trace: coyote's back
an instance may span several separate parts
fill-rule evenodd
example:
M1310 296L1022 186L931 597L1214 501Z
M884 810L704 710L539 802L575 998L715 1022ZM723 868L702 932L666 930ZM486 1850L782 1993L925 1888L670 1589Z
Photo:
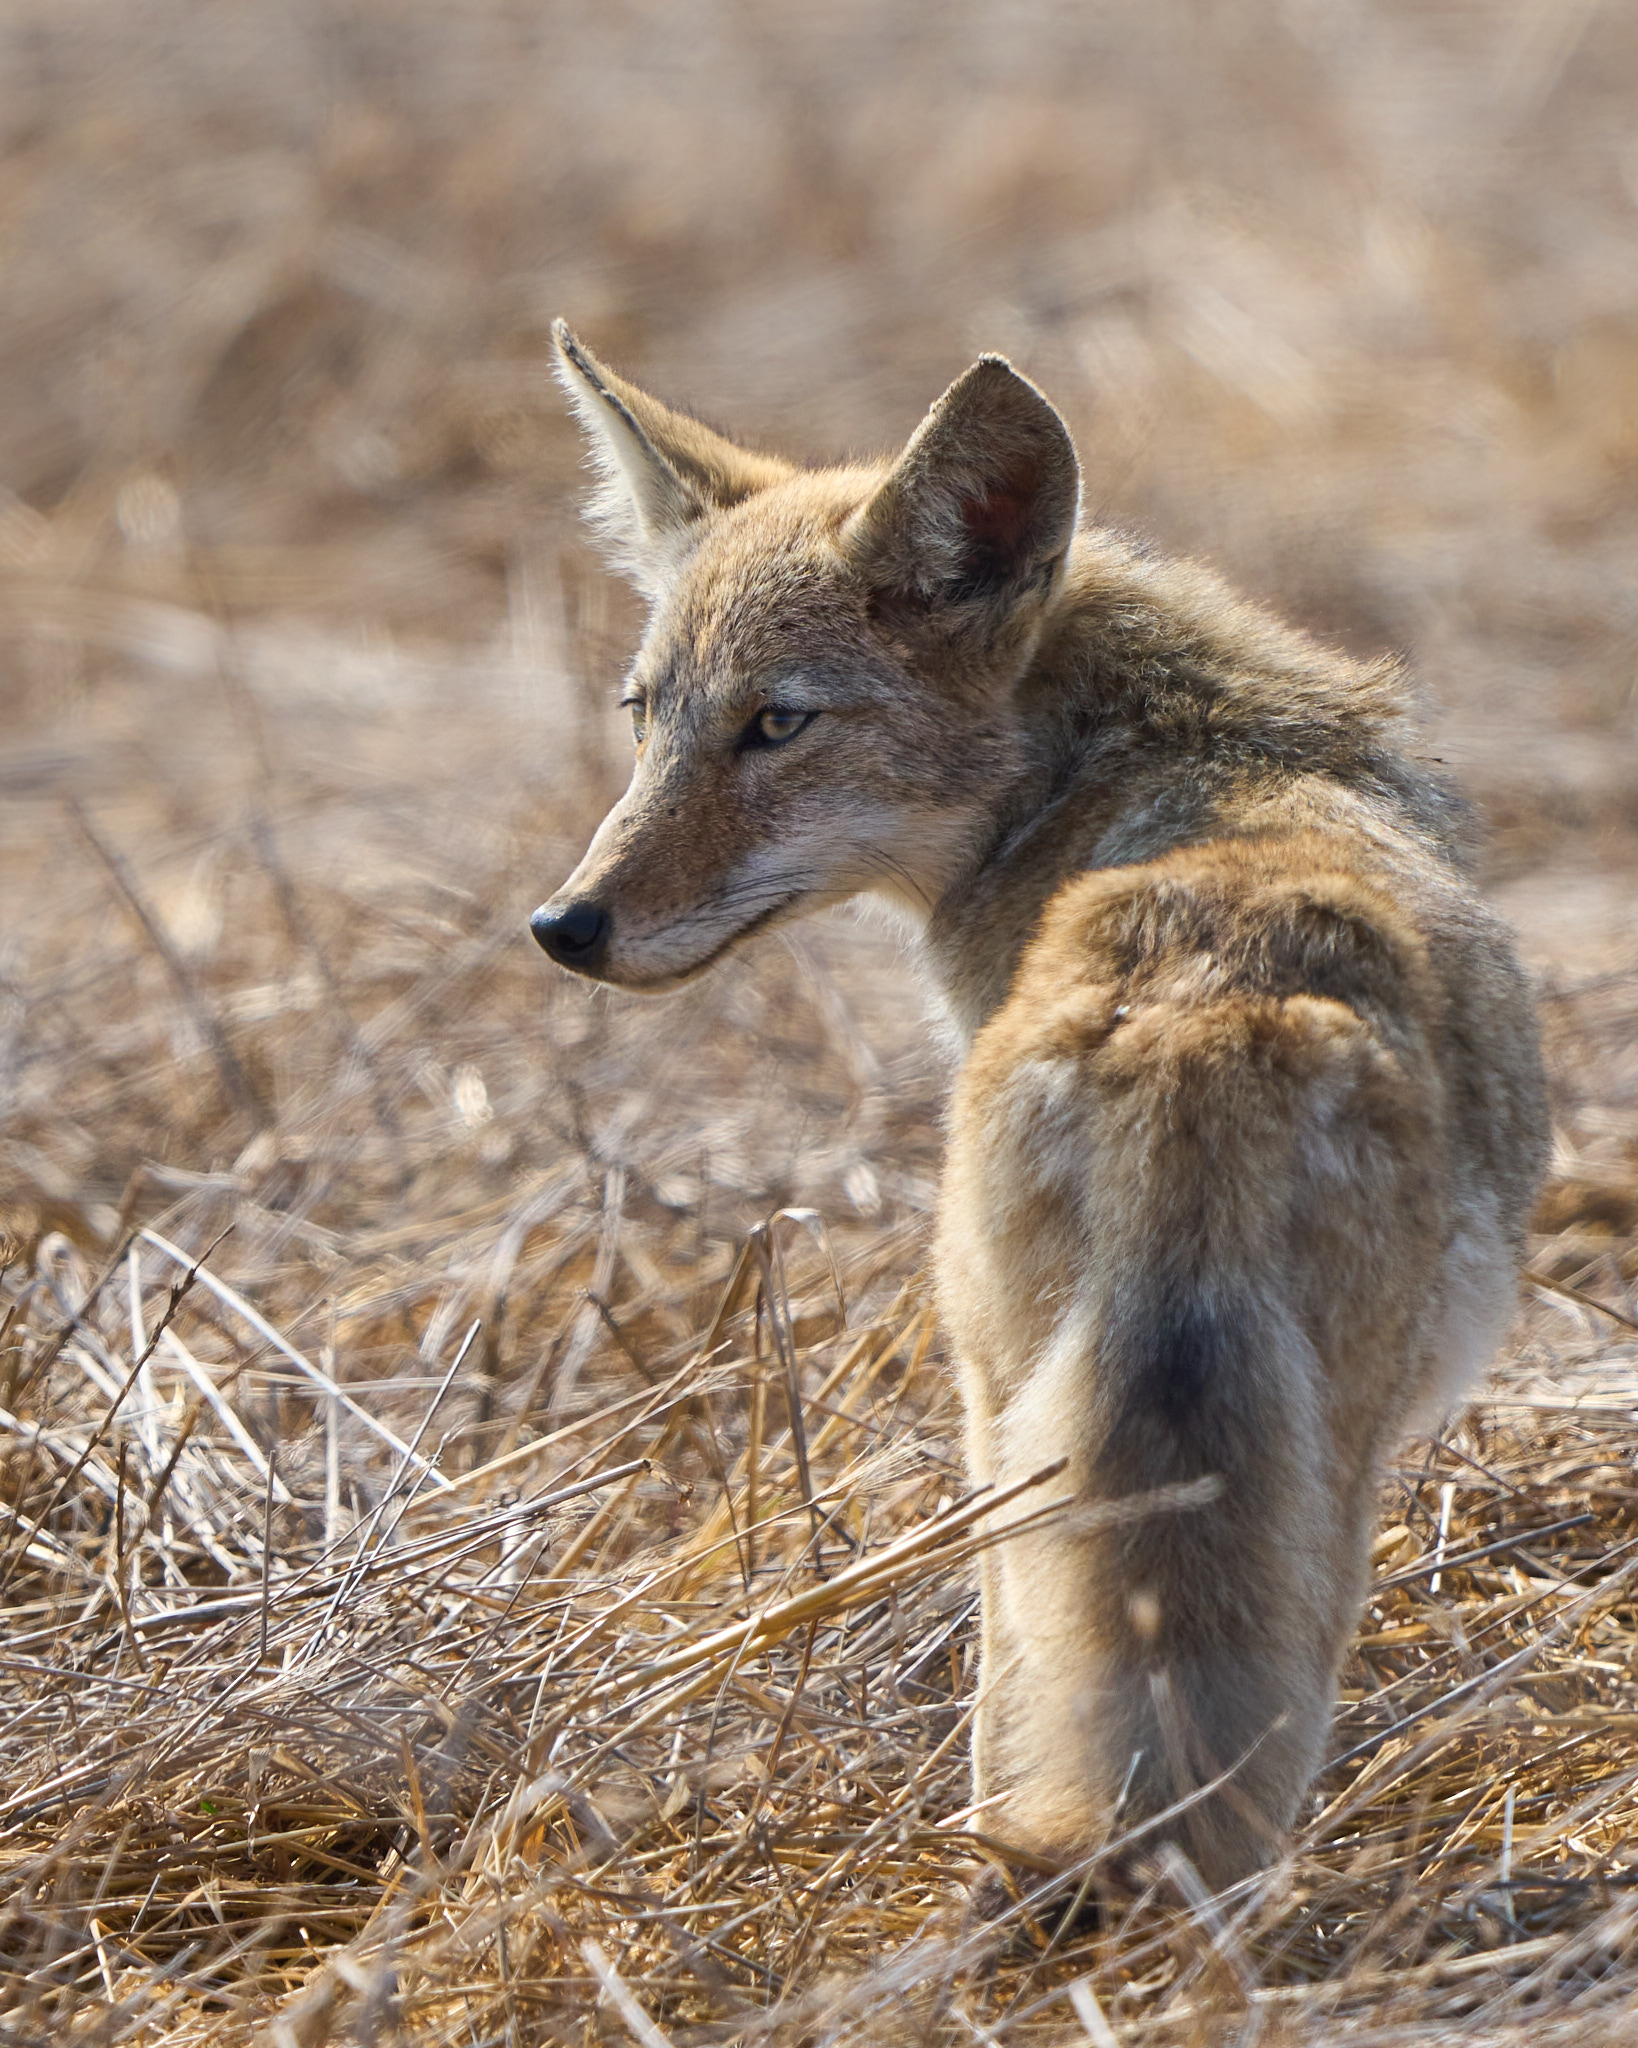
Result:
M986 1553L974 1785L988 1833L1065 1861L1150 1820L1221 1884L1267 1860L1320 1761L1339 1663L1363 1593L1376 1475L1396 1436L1449 1407L1509 1321L1519 1245L1546 1146L1541 1077L1529 994L1502 930L1471 892L1459 803L1408 755L1401 681L1391 664L1354 665L1228 595L1209 575L1077 526L1079 468L1063 422L1035 389L993 357L958 379L895 462L816 472L745 452L614 377L559 329L560 362L604 478L599 515L654 606L627 688L639 750L631 787L533 930L562 965L629 988L665 988L702 969L752 929L861 892L885 898L910 920L963 1066L953 1097L938 1257L941 1302L959 1354L973 1479L1006 1483L1066 1454L1079 1500L1131 1502L1125 1515L1070 1515Z

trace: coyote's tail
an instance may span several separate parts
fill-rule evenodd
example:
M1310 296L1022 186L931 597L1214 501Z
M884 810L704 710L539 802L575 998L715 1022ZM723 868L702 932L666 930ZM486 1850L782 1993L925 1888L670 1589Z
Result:
M1354 1583L1361 1544L1344 1533L1364 1509L1328 1454L1318 1360L1279 1302L1175 1272L1126 1300L1106 1323L1097 1367L1114 1400L1090 1477L1094 1492L1107 1498L1209 1477L1217 1482L1197 1508L1144 1516L1107 1531L1092 1561L1103 1653L1087 1727L1106 1797L1120 1798L1123 1830L1182 1808L1147 1837L1151 1843L1170 1837L1215 1882L1266 1861L1320 1762L1338 1659L1361 1589Z

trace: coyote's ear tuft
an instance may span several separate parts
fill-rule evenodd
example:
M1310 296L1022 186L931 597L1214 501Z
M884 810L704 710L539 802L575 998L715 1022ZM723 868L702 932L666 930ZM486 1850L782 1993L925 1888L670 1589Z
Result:
M1061 560L1074 534L1079 504L1079 468L1068 429L1048 400L1001 357L984 356L949 388L917 430L885 482L849 522L844 536L856 561L877 588L920 602L986 600L1006 607Z
M701 519L793 474L791 464L742 450L693 419L672 410L605 368L559 319L553 323L558 374L588 436L600 484L588 514L602 532L616 561L648 596L658 595L694 542Z

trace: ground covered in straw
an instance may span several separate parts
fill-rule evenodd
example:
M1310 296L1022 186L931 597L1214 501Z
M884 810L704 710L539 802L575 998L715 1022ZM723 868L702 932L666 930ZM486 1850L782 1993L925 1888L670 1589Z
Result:
M12 0L0 9L0 1740L0 2041L35 2044L676 2043L1619 2042L1638 2025L1638 698L1633 695L1638 369L1631 258L1638 15L1592 4L1011 5L468 1ZM701 986L644 1006L571 988L528 943L523 920L567 870L624 770L614 688L639 620L578 539L579 444L541 365L559 312L619 366L749 435L816 456L897 442L978 348L1002 347L1061 403L1087 458L1087 508L1191 551L1354 650L1407 649L1437 701L1429 730L1490 819L1487 873L1542 981L1556 1144L1516 1330L1475 1406L1385 1475L1374 1572L1325 1773L1282 1865L1221 1901L1160 1858L1139 1896L1109 1891L1109 1850L1063 1889L994 1868L966 1783L976 1531L924 1268L944 1081L909 966L879 932L839 917L765 941ZM1051 1474L1003 1513L1052 1512Z
M483 1003L437 958L376 1009L323 1096L254 1131L208 1051L127 1071L180 1126L202 1105L239 1153L212 1171L149 1166L109 1217L60 1209L4 1274L5 1727L0 1732L0 1936L15 2040L822 2040L1242 2039L1249 2020L1296 2038L1419 2038L1433 2021L1586 2040L1628 2001L1638 1930L1638 1485L1630 1445L1638 1372L1631 1189L1613 1170L1638 1133L1631 980L1605 980L1551 1004L1565 1128L1585 1138L1581 1172L1556 1182L1516 1342L1480 1402L1444 1440L1409 1446L1385 1488L1375 1588L1351 1662L1330 1765L1290 1857L1265 1881L1215 1902L1162 1862L1144 1896L1114 1898L1089 1864L1081 1919L1017 1870L999 1920L967 1904L987 1843L965 1792L975 1510L962 1490L952 1386L919 1275L921 1186L884 1191L866 1157L803 1147L833 1185L822 1210L786 1207L770 1129L856 1101L910 1125L886 1149L906 1164L926 1155L931 1075L884 1073L849 1035L825 940L671 1007L668 1031L744 1084L737 1098L691 1101L683 1137L640 1097L649 1030L516 957L503 967L481 931L460 944ZM314 943L338 1009L240 1022L234 1041L246 1078L276 1070L288 1033L348 1030L366 989ZM403 1053L446 1004L462 1058L439 1087ZM1051 1509L1052 1476L1008 1506L1008 1521ZM528 1010L534 1035L508 1073L502 1036ZM777 1031L782 1102L755 1086ZM713 1229L707 1188L732 1184Z

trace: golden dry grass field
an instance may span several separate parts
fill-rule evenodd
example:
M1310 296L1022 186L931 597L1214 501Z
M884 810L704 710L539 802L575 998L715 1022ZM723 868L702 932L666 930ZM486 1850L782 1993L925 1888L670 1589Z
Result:
M1638 2034L1638 10L1619 0L577 0L0 0L0 2041L61 2044L586 2043L1616 2043ZM1486 809L1489 877L1542 981L1558 1140L1515 1332L1474 1406L1386 1478L1376 1568L1325 1772L1284 1863L1221 1901L1172 1876L1072 1919L1023 1872L999 1922L964 1904L987 1848L964 1786L974 1594L955 1405L923 1278L943 1082L908 959L846 915L765 940L704 984L647 1004L569 986L524 930L623 776L613 690L639 618L577 532L580 447L544 365L556 313L618 366L751 440L814 456L893 445L979 348L1001 348L1060 402L1084 450L1091 511L1190 552L1350 649L1402 649L1428 688L1428 738Z

